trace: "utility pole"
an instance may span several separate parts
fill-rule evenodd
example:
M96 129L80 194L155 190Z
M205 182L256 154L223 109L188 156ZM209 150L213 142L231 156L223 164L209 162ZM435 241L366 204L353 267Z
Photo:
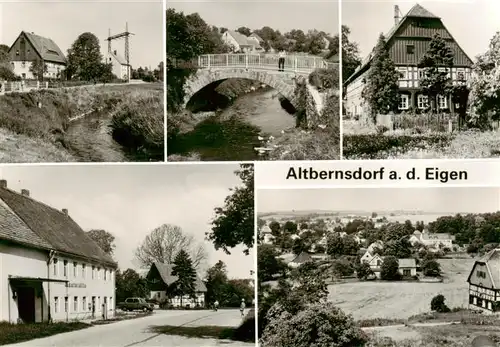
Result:
M119 34L117 34L112 36L109 28L108 34L108 38L106 39L108 42L108 52L111 53L111 41L123 38L125 39L125 58L127 66L127 82L131 81L130 80L130 74L131 70L130 63L130 48L129 39L130 35L134 35L133 33L129 32L128 27L128 22L126 22L125 31Z

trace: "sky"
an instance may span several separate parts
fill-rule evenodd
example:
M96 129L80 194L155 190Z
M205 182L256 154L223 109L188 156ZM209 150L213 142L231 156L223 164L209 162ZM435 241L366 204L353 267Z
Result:
M334 35L339 32L339 5L337 1L288 1L284 0L266 1L245 1L239 0L217 1L210 0L192 1L169 1L167 3L167 8L172 8L178 11L182 11L186 14L198 12L207 24L234 30L243 26L253 30L268 26L274 29L278 29L283 33L295 29L300 29L306 32L311 29L315 29Z
M412 211L421 211L431 213L479 213L494 212L500 210L500 190L496 188L359 188L327 189L318 189L272 190L258 190L257 195L257 209L258 213L286 211L315 210L348 211L395 211L399 210Z
M152 230L166 223L178 225L186 232L194 236L197 241L203 242L209 255L207 265L212 267L219 259L226 263L229 278L251 278L250 271L254 269L254 256L245 256L242 248L234 248L228 256L222 251L216 251L211 243L204 240L206 232L211 230L210 222L214 216L214 208L223 206L225 197L230 193L229 189L240 184L240 180L234 173L240 166L232 164L164 165L153 165L98 165L6 166L0 167L0 179L7 180L9 188L18 192L22 189L29 189L31 197L57 209L67 208L71 217L86 231L93 229L103 229L114 235L116 239L115 257L121 269L132 268L138 269L134 263L134 250Z
M163 59L164 44L163 5L162 0L122 1L83 0L79 1L72 0L58 1L33 0L29 1L21 0L1 0L0 5L0 43L11 46L21 31L33 32L41 36L51 38L65 54L79 35L85 32L91 32L99 38L103 55L107 52L107 44L108 30L111 29L111 36L125 31L126 22L128 22L129 31L136 34L130 37L130 62L132 67L145 66L155 69ZM124 58L124 39L112 42L112 48Z
M441 18L445 26L461 47L473 61L478 54L483 54L488 48L490 40L500 28L500 22L497 17L500 12L500 0L418 0L419 4L435 15ZM358 42L362 57L366 56L376 44L378 37L381 32L385 34L391 29L394 23L394 5L398 5L403 16L418 2L414 0L342 0L342 24L347 25L351 30L350 41Z

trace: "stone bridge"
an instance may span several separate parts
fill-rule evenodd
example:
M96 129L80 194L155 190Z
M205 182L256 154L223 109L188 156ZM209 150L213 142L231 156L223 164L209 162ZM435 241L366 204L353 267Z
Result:
M307 80L308 75L317 68L326 68L330 64L321 58L305 56L286 56L282 72L278 70L278 55L274 54L218 54L216 55L205 55L198 57L198 61L194 64L198 71L188 79L184 87L185 96L184 101L184 108L188 104L189 100L199 91L210 84L219 83L227 79L234 78L240 78L258 81L273 88L290 101L293 106L297 108L296 102L295 89L296 82Z

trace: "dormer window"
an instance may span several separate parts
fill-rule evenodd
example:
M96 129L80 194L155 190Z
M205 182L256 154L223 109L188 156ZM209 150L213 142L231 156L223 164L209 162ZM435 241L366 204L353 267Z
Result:
M407 54L414 54L415 52L415 46L413 45L406 45L406 48Z

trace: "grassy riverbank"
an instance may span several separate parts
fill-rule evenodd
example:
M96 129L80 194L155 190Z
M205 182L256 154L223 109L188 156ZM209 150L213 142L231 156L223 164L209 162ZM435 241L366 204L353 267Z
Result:
M65 157L74 156L65 142L65 134L71 125L70 119L87 113L100 112L103 117L112 117L112 127L110 131L126 152L155 159L162 157L163 145L159 139L163 134L163 94L161 84L140 84L138 85L108 86L97 86L67 89L47 90L39 90L26 93L14 93L0 96L0 127L6 135L0 139L0 157L3 162L28 162L32 159L39 162L60 161L66 161ZM19 137L19 146L5 146L4 140ZM22 144L24 138L30 138L32 145ZM32 155L25 156L26 145ZM45 149L37 153L37 147ZM83 160L76 155L75 160Z

